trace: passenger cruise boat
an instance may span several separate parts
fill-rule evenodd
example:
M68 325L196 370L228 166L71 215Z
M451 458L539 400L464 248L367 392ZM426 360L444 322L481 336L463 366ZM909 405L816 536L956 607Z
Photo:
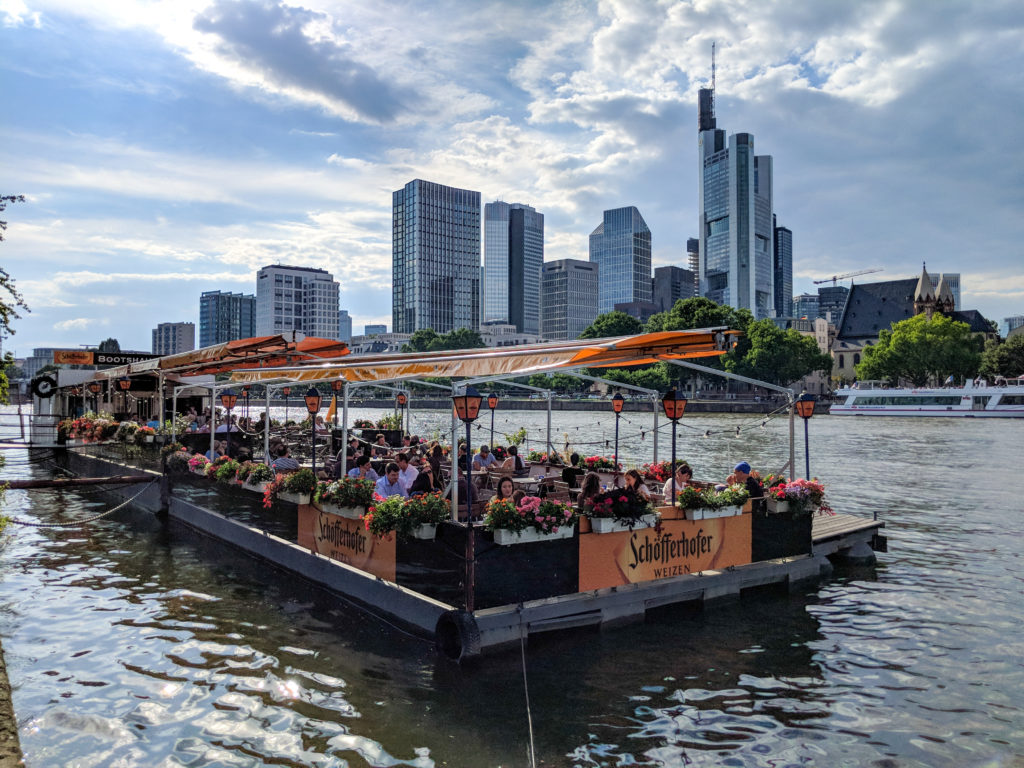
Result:
M1024 376L1008 381L999 377L994 385L989 385L984 381L970 381L963 387L924 388L916 389L882 387L880 382L863 382L836 391L835 396L842 399L831 406L830 413L837 415L878 416L1024 418Z

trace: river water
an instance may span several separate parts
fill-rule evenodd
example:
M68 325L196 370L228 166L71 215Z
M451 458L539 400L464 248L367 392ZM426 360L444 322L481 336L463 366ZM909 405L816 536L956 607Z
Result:
M178 528L164 529L149 514L126 510L77 530L9 527L0 544L0 629L27 766L112 766L529 766L530 722L538 766L1024 766L1024 497L1018 489L1024 421L815 417L810 423L811 471L826 483L835 510L886 519L889 549L874 568L837 571L833 579L795 594L762 593L700 611L665 608L642 624L602 632L589 629L531 639L523 660L518 650L463 668L437 658L431 645L354 609L345 602ZM685 418L678 454L694 464L698 478L720 479L743 457L767 471L786 461L786 420L709 414ZM97 513L112 505L100 492L8 491L8 516L56 523ZM614 439L614 421L600 414L555 412L553 430L560 448L567 436L579 453L611 453L601 441ZM650 456L650 417L627 413L620 426L623 455ZM7 449L5 477L47 476L52 463L47 453ZM543 441L544 413L501 414L496 432L527 424L533 445ZM415 414L413 430L425 435L444 427L445 414ZM798 423L798 464L803 467L803 429ZM666 459L670 444L664 428L659 448Z

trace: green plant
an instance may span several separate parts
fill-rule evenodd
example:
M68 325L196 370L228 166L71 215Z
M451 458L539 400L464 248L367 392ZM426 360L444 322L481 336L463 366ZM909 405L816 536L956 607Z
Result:
M447 518L450 514L449 502L438 493L432 493L408 499L397 495L375 501L364 516L365 528L375 536L383 537L395 533L399 539L409 538L417 527L424 524L435 524Z
M275 473L272 467L266 464L260 463L252 463L249 470L247 480L249 484L253 484L269 482L275 480Z
M317 490L316 501L334 504L341 507L357 508L361 507L366 508L372 503L375 485L373 481L367 479L353 478L346 477L331 483L319 483Z
M240 466L238 462L230 458L226 461L218 463L215 462L216 468L214 472L215 479L219 482L229 484L234 483Z
M126 421L120 423L117 427L113 436L115 440L125 443L130 442L134 442L135 436L139 429L139 425L131 421Z
M410 498L407 503L411 517L418 520L420 524L436 524L451 518L450 501L439 492L419 494Z
M403 423L402 416L398 413L387 415L379 419L376 424L376 428L380 429L397 430L402 429Z
M251 472L253 465L251 461L244 461L239 464L237 469L235 478L238 482L243 483L247 480L249 475Z
M161 447L160 452L160 456L168 456L174 453L186 450L185 446L178 442L172 442Z
M370 429L374 428L374 424L371 420L365 419L355 419L353 423L353 428L362 429Z
M819 508L827 512L831 512L831 508L826 504L824 499L825 491L822 484L814 480L797 479L789 483L778 484L765 490L765 494L767 498L788 502L790 511L796 516L811 514Z
M283 489L290 493L305 495L311 495L316 487L317 481L311 469L307 468L303 468L287 476L283 483Z
M749 492L744 485L734 484L722 490L717 490L712 487L701 489L691 486L682 489L677 496L677 506L686 509L719 509L724 507L744 505L749 498Z
M509 445L513 445L520 446L527 438L528 434L526 428L524 427L512 433L508 433L504 434L506 441Z
M170 474L183 474L189 472L189 456L187 452L183 450L179 450L166 455L165 461L166 471Z
M568 503L531 496L526 496L516 505L509 499L492 499L487 506L487 511L484 519L485 527L490 530L503 529L519 532L532 528L543 533L554 533L563 527L574 525L578 516L575 509Z

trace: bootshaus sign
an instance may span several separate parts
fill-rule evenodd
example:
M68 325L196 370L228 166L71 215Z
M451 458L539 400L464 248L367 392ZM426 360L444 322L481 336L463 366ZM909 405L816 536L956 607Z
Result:
M53 353L55 364L89 365L122 365L144 361L160 357L154 354L125 352L107 353L90 350L58 350Z

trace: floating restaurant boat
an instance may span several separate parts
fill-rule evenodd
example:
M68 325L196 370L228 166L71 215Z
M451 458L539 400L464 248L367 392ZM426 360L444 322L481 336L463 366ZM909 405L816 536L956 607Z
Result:
M264 515L262 498L243 486L225 487L187 473L175 474L152 471L153 485L110 490L177 523L224 542L276 567L299 575L377 614L433 639L442 654L460 660L519 642L532 634L592 625L608 625L641 620L650 609L673 604L712 601L771 584L789 586L830 573L832 556L861 563L874 561L873 549L884 547L883 522L844 515L826 517L736 508L703 517L672 506L659 507L659 518L601 532L582 524L550 536L502 537L478 523L459 520L458 482L451 485L451 519L442 520L425 538L372 535L359 510L336 508L313 499L277 500ZM204 387L212 399L229 386L264 385L268 404L272 387L328 381L342 397L341 446L347 442L349 392L363 386L401 387L425 379L452 377L453 402L480 383L511 380L536 373L563 372L592 378L588 370L664 362L758 384L786 394L790 399L789 468L794 466L795 393L788 389L707 368L691 360L724 354L734 343L736 333L723 327L524 346L510 349L478 349L406 355L348 356L339 348L274 337L212 352L202 350L88 374L111 382L158 376L155 412L163 412L167 384L177 378L169 397L173 414L179 397ZM61 457L68 469L83 477L123 477L129 469L114 454L75 446ZM189 376L231 370L231 382L199 381ZM457 444L461 425L452 413L452 446ZM58 379L57 404L65 386ZM549 414L548 449L552 451Z
M842 399L831 406L830 413L837 415L986 418L1024 418L1024 376L1011 381L999 378L991 387L984 381L970 381L963 387L923 388L886 388L878 382L863 382L835 391L835 397Z

